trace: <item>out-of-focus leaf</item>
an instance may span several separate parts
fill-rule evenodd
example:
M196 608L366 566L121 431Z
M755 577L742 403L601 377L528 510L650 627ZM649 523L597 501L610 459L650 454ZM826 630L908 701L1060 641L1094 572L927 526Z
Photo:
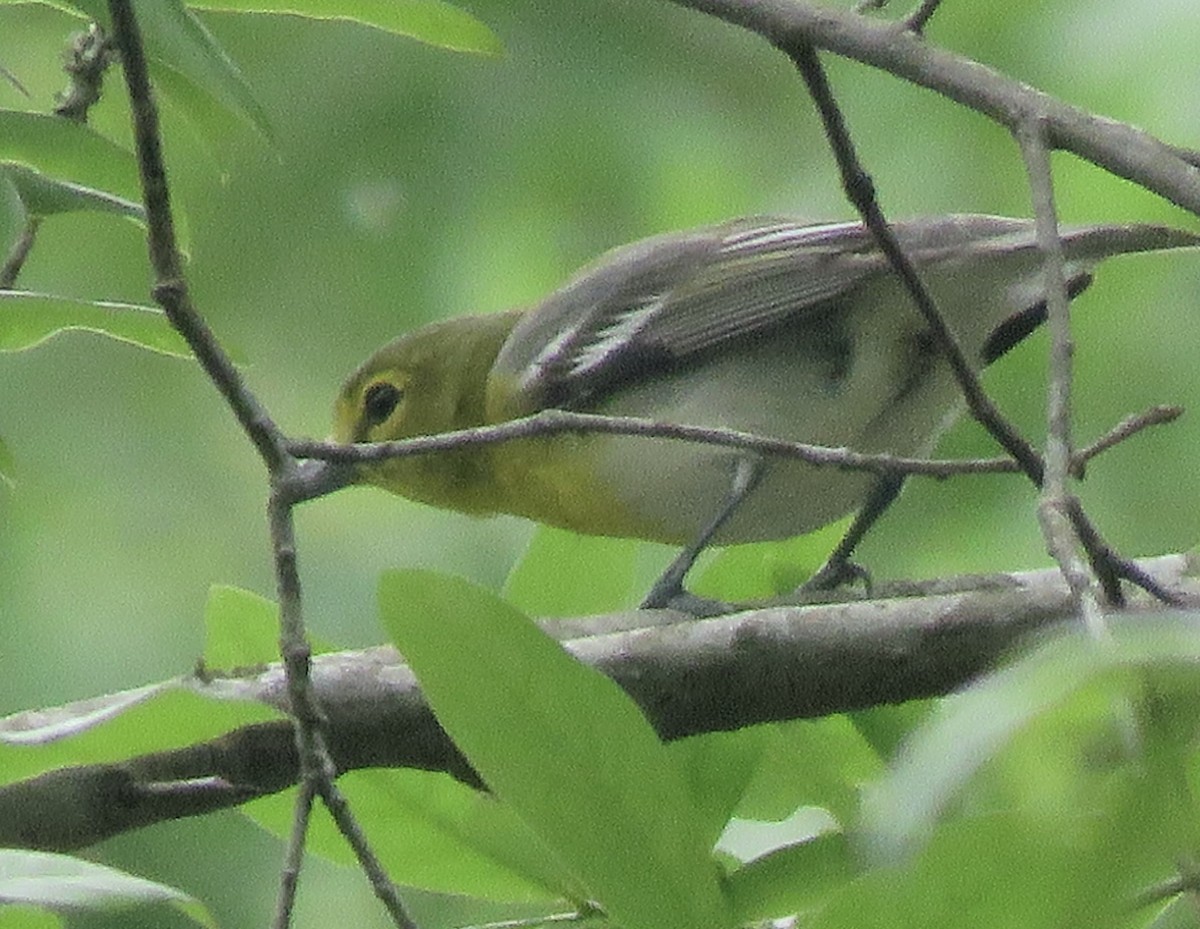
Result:
M0 162L11 162L26 166L48 177L70 182L90 190L101 191L130 202L137 201L140 191L136 162L132 153L85 126L72 121L49 115L0 109Z
M15 486L15 461L10 451L4 442L0 439L0 482L10 487Z
M1186 668L1195 686L1193 669L1200 660L1200 628L1190 616L1169 616L1156 619L1139 616L1128 621L1111 620L1112 641L1097 642L1079 630L1057 637L1013 664L985 678L958 695L943 701L929 720L907 743L891 773L866 795L863 805L863 830L872 851L884 861L902 860L921 846L933 832L938 817L964 785L1021 732L1086 690L1095 697L1079 710L1084 723L1107 724L1109 728L1136 727L1134 718L1123 720L1142 697L1143 675L1152 671L1161 678L1172 669Z
M819 568L845 531L849 520L843 520L802 536L780 542L751 543L722 549L710 564L698 570L690 588L697 594L734 602L790 593Z
M65 924L57 915L49 911L26 905L7 905L0 908L0 929L59 929Z
M273 662L279 659L278 604L243 589L224 585L213 585L210 589L204 612L205 632L204 660L208 669L226 669Z
M728 876L727 885L734 907L738 925L745 925L757 920L793 915L817 904L854 875L855 867L847 838L841 834L826 834L805 842L784 847L746 864Z
M549 902L570 896L576 885L572 878L511 807L441 774L412 770L394 771L376 769L346 772L338 782L356 816L371 837L372 847L395 882L436 892L464 894L504 902ZM283 839L292 829L295 797L293 790L255 800L241 808L244 813ZM356 859L329 816L314 811L306 850L351 867Z
M26 166L9 162L0 164L0 171L11 181L27 211L32 214L42 216L63 212L82 211L108 212L128 217L144 224L145 214L141 204L107 192L83 186L70 181L54 179Z
M29 221L29 215L14 182L4 171L0 169L0 261L5 261L13 248L25 230Z
M407 36L432 45L459 51L501 54L504 48L493 32L483 23L463 10L443 0L202 0L191 5L199 9L230 11L284 13L310 18L353 21L394 34Z
M150 904L168 903L201 925L215 928L216 922L200 902L178 889L131 875L115 869L69 856L15 849L0 849L0 905L11 904L33 905L63 914L110 911Z
M19 351L33 347L61 332L79 330L98 333L160 353L180 357L190 357L191 353L186 344L170 325L162 311L152 307L127 304L79 300L51 295L18 291L0 291L0 351Z
M99 697L45 710L30 710L0 718L0 784L21 780L58 767L119 761L138 755L167 750L211 739L239 726L281 718L281 713L263 704L241 700L215 700L186 691L180 683L168 682L121 693Z
M639 544L628 540L589 537L548 526L539 526L533 534L526 550L507 577L503 591L505 599L523 611L534 617L578 616L617 610L631 605L633 572Z
M234 669L268 664L279 661L279 609L276 602L245 589L219 584L210 588L204 614L205 630L204 662L209 671ZM315 639L309 634L309 641L313 655L335 650L329 644Z
M179 72L230 111L238 114L266 138L273 136L269 120L238 67L201 22L180 0L153 0L136 4L138 21L152 66L161 65ZM109 29L107 7L103 0L70 0L72 6Z

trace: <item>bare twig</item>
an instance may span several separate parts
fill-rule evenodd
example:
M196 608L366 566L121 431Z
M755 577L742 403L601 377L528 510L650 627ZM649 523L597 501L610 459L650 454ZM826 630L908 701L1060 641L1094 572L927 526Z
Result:
M804 43L877 68L931 90L1014 130L1030 112L1040 114L1050 148L1070 151L1121 178L1130 180L1200 216L1200 170L1170 146L1135 127L1088 113L966 57L935 47L912 33L896 29L893 23L875 20L823 4L816 5L794 0L669 0L677 5L703 12L756 33L780 49Z
M1104 637L1103 622L1091 575L1077 553L1079 541L1071 526L1067 504L1070 493L1068 486L1072 456L1070 393L1073 375L1073 356L1064 253L1059 235L1049 152L1038 116L1032 114L1015 132L1025 165L1033 202L1037 243L1042 254L1042 289L1047 308L1047 322L1051 338L1047 395L1047 439L1044 476L1038 513L1047 546L1072 590L1084 622L1096 638ZM1101 573L1110 602L1121 602L1120 585L1108 570Z
M943 0L922 0L918 7L904 19L903 24L905 28L915 34L923 34L924 28L937 10Z
M103 77L113 58L112 47L102 28L96 23L91 23L87 30L73 36L66 53L63 67L68 76L68 88L58 95L54 111L56 115L80 123L86 122L89 110L99 101L102 93Z
M800 460L814 465L889 474L923 475L941 478L959 474L1014 473L1019 469L1010 458L936 460L856 452L850 449L826 447L775 439L735 430L663 422L633 417L610 416L549 409L522 418L485 426L382 443L345 445L316 441L288 441L288 450L297 457L318 459L345 464L361 464L566 432L611 434L679 440L758 452L763 454ZM348 481L353 474L346 472L343 478Z
M332 777L322 781L320 785L322 798L333 819L355 853L360 866L366 874L376 895L384 905L395 924L403 929L417 929L417 925L409 915L400 899L397 887L392 883L380 861L371 848L348 803Z
M310 805L314 794L320 795L333 812L339 826L366 869L374 887L398 926L409 929L415 925L405 912L393 884L383 874L334 784L336 771L322 732L322 718L310 682L311 658L302 618L299 576L296 566L293 505L330 485L325 473L301 467L287 450L284 435L249 389L190 299L175 238L156 107L150 85L142 41L131 0L108 0L115 44L120 53L131 106L138 163L147 217L149 254L155 277L153 292L175 329L181 334L241 424L267 466L272 483L268 510L281 612L281 645L302 780L308 785L297 802ZM278 919L288 922L295 870L293 848L282 873ZM308 824L308 812L300 810L295 818L299 830Z
M286 852L284 865L281 870L279 893L271 929L286 929L290 926L295 904L300 872L302 866L306 839L315 793L315 785L311 779L302 779L293 809L293 823Z
M827 136L841 172L846 193L911 296L919 312L932 332L960 387L972 415L1016 461L1031 480L1041 485L1043 464L1037 452L1002 415L980 384L956 337L943 318L911 262L903 252L877 202L872 181L860 162L814 47L806 42L779 46L796 64L820 113Z
M1091 459L1126 440L1144 429L1173 422L1184 413L1183 407L1171 405L1158 405L1124 419L1108 432L1084 448L1075 453L1071 466L1071 475L1082 479L1087 464Z
M1009 457L977 459L928 459L856 452L851 449L796 443L728 429L656 421L635 417L613 416L549 409L521 418L496 424L387 442L346 445L314 440L288 440L287 449L296 457L331 464L331 468L317 467L307 477L296 481L295 492L307 499L330 493L355 481L354 466L401 458L564 433L605 434L666 439L740 449L774 457L799 460L816 466L941 479L964 474L1020 473L1018 465ZM1170 423L1183 413L1181 407L1159 406L1127 418L1071 459L1072 473L1080 476L1091 459L1150 427Z
M36 241L37 234L41 221L41 217L34 215L29 215L22 230L0 269L0 290L12 289Z

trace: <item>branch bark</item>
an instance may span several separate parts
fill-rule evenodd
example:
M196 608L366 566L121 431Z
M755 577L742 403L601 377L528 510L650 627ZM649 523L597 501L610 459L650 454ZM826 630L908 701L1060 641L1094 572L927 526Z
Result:
M780 48L803 42L874 67L931 90L984 115L1015 132L1025 120L1036 114L1042 125L1049 148L1069 151L1117 176L1135 182L1196 215L1200 215L1200 173L1194 154L1166 144L1147 133L1128 125L1088 113L966 57L927 44L920 36L892 23L825 6L817 7L794 0L669 0L679 6L701 12L756 33Z
M949 693L993 666L1025 636L1071 620L1076 615L1072 594L1057 570L1006 575L976 576L882 589L876 599L808 606L773 606L706 620L692 620L670 611L639 611L543 624L576 657L615 680L640 707L665 740L767 722L813 717ZM69 851L156 822L213 812L291 786L299 776L292 722L283 718L240 728L211 741L118 763L61 769L0 788L0 845ZM314 657L311 683L328 721L329 749L339 772L368 767L407 767L444 772L478 787L478 778L438 724L410 670L392 648L382 647ZM179 679L161 686L187 689L215 700L257 701L287 712L288 690L282 665L248 676ZM30 739L31 730L96 714L106 699L119 704L124 695L0 719L0 737ZM1170 555L1140 563L1158 582L1200 604L1200 567L1191 555ZM1150 597L1139 594L1125 614L1162 609Z

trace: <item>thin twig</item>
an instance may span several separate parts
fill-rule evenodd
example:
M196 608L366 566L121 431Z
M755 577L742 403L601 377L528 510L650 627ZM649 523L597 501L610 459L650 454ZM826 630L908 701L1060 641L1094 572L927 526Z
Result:
M1002 415L980 384L956 337L943 318L911 262L903 252L876 199L873 182L861 164L814 47L806 41L780 47L796 64L820 113L827 137L841 173L845 191L909 293L922 317L932 332L960 387L972 415L1018 463L1026 475L1037 485L1041 485L1043 464L1037 452Z
M416 925L406 911L395 884L389 878L336 784L337 771L324 734L326 723L311 683L311 652L302 620L300 581L296 557L293 510L296 502L303 498L306 476L301 469L292 466L283 476L275 475L268 508L268 516L275 553L281 620L281 649L292 717L296 722L296 736L302 782L321 797L343 836L354 852L376 895L384 904L396 925L404 929L416 929ZM281 883L281 900L289 875L285 867Z
M87 30L73 36L66 53L63 67L68 77L68 87L58 95L54 114L79 123L86 123L90 109L101 99L104 74L113 59L113 49L102 28L96 23L92 23Z
M395 924L403 929L418 929L417 925L408 913L400 899L397 887L390 879L382 863L374 853L356 819L352 814L348 802L332 778L322 780L320 787L322 799L340 831L356 855L359 865L366 874L376 895L384 905Z
M1041 114L1052 149L1069 151L1119 177L1128 179L1200 216L1200 170L1163 142L1144 131L1067 104L965 56L938 48L912 33L897 30L893 22L879 21L826 5L789 0L669 0L677 6L697 10L758 34L778 48L804 43L868 65L931 90L984 115L1012 130L1032 111Z
M287 929L291 924L300 872L303 861L305 844L315 793L315 786L312 779L304 778L300 781L297 797L293 809L293 823L285 857L285 862L280 874L280 888L271 929Z
M288 449L294 456L347 464L362 464L567 432L671 439L758 452L763 454L800 460L813 465L886 474L901 473L942 478L960 474L1015 473L1020 469L1010 458L939 460L861 453L845 448L836 448L786 441L728 429L662 422L634 417L610 416L549 409L525 417L496 424L388 442L348 445L316 441L288 441Z
M974 459L929 459L862 453L851 450L786 441L734 430L657 421L635 417L613 416L549 409L521 418L496 424L387 442L346 445L314 440L289 440L286 447L295 457L331 464L331 468L315 467L306 477L296 477L293 493L309 499L328 494L355 481L354 466L389 460L564 433L605 434L673 440L745 450L780 458L799 460L815 466L941 479L964 474L1020 473L1018 465L1009 457ZM1173 422L1183 412L1180 407L1159 406L1127 418L1072 458L1072 473L1081 474L1091 459L1152 426Z
M1071 474L1077 478L1083 478L1087 463L1096 456L1121 443L1147 428L1173 422L1184 413L1184 407L1171 405L1157 405L1137 414L1127 417L1106 433L1084 448L1076 452L1071 462Z
M141 37L129 0L109 0L114 42L121 56L132 113L138 165L147 217L147 239L151 265L157 278L152 292L172 324L187 343L270 469L282 467L284 452L283 435L254 395L246 388L239 372L216 340L210 328L192 305L182 270L182 258L177 246L161 144L158 114L150 84Z
M287 450L285 437L253 394L190 301L175 238L157 114L149 81L142 41L131 0L108 0L115 44L120 53L131 106L138 163L147 217L149 254L156 281L153 292L175 329L182 335L260 453L270 473L271 489L268 510L281 612L281 645L302 778L330 806L340 828L367 869L372 882L398 927L412 929L415 925L405 912L392 883L387 879L333 783L337 773L322 732L322 717L311 684L311 658L302 618L300 583L296 563L293 506L310 495L312 486L330 488L329 469L317 469L297 463ZM281 927L291 918L288 883L293 880L295 850L290 852L281 883ZM307 811L299 810L295 819L301 829L308 821ZM310 805L312 795L302 794L298 802Z
M1015 133L1027 169L1035 210L1039 246L1045 255L1044 272L1051 346L1048 406L1047 475L1038 514L1051 551L1079 599L1081 611L1092 634L1099 639L1107 638L1103 614L1074 552L1076 543L1082 546L1109 603L1123 606L1122 578L1137 584L1168 603L1177 599L1139 571L1135 564L1112 549L1091 523L1077 497L1068 490L1068 481L1078 459L1071 451L1070 414L1073 345L1071 337L1064 257L1058 233L1049 147L1041 118L1031 116Z
M922 0L918 7L902 21L904 28L917 35L922 35L925 27L940 5L943 0Z
M20 273L36 241L37 233L41 223L41 217L36 215L29 215L19 236L6 257L3 266L0 266L0 290L8 290L13 288Z
M1042 290L1047 308L1047 323L1051 339L1047 393L1047 437L1044 478L1038 512L1047 547L1066 579L1087 628L1096 639L1106 638L1103 615L1086 565L1078 554L1079 539L1072 528L1066 503L1071 495L1068 485L1072 455L1070 392L1073 378L1073 344L1071 336L1065 260L1059 232L1049 152L1040 120L1033 114L1014 133L1026 168L1035 215L1035 234L1042 257ZM1105 589L1112 603L1121 603L1120 584L1105 570Z

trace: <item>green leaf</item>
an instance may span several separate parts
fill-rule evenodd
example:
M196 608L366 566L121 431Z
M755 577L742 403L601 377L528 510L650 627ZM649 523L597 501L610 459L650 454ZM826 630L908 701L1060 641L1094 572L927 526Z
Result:
M204 662L207 669L226 669L267 664L279 659L279 610L275 602L246 590L226 585L213 585L210 589L204 612L205 634Z
M612 611L629 607L632 597L632 581L639 544L628 540L590 537L547 526L539 526L532 535L527 549L507 577L503 591L505 599L527 614L538 617L578 616Z
M25 166L9 162L0 164L0 172L12 183L28 213L39 216L76 211L108 212L134 219L144 225L145 213L141 204L104 191L91 188L69 181L54 179Z
M184 4L183 0L143 0L136 4L136 11L152 72L152 79L158 81L161 67L170 69L189 81L229 111L240 116L265 137L270 138L272 133L269 121L240 70L203 24ZM71 0L71 5L111 30L106 4L101 0Z
M20 164L49 178L70 182L92 191L104 191L116 198L132 203L140 198L140 189L136 163L132 153L83 125L50 115L0 109L0 162Z
M15 485L15 460L7 446L1 439L0 441L0 483L4 484L11 488Z
M0 929L59 929L66 924L52 912L30 906L16 905L7 905L0 908Z
M202 904L182 891L166 885L139 878L121 871L69 856L14 849L0 849L0 904L18 904L38 906L63 915L83 911L109 911L151 904L168 903L201 925L215 927L216 923Z
M0 719L0 784L31 777L49 770L82 764L116 762L144 754L177 748L212 739L239 726L283 718L279 712L263 704L245 701L209 699L183 689L179 683L169 682L82 701L55 708L18 713Z
M24 291L0 291L0 351L19 351L31 348L62 332L76 330L97 333L167 355L182 357L192 357L186 344L170 325L162 311L152 307L99 301L88 301Z
M1159 618L1110 619L1111 641L1097 642L1077 628L1057 637L1015 663L978 681L964 692L942 701L928 723L914 733L890 774L867 795L864 801L863 829L873 852L886 861L904 859L930 837L939 817L966 784L1010 746L1016 736L1036 724L1055 725L1059 730L1030 753L1007 753L1030 771L1040 763L1040 775L1024 775L1044 796L1048 785L1056 782L1069 791L1082 782L1085 796L1099 789L1094 779L1080 781L1095 765L1088 759L1098 751L1095 741L1118 741L1117 734L1140 729L1134 710L1141 702L1146 673L1153 672L1154 689L1162 688L1174 670L1187 669L1186 686L1195 688L1193 669L1200 660L1200 629L1190 617L1176 615ZM1061 773L1051 775L1045 761L1054 761ZM1045 755L1048 744L1057 747L1053 757ZM1192 697L1188 706L1200 705L1200 697ZM1143 729L1140 739L1155 732Z
M793 915L822 903L826 897L853 877L856 870L846 836L837 833L821 835L809 841L784 847L752 861L730 874L727 879L727 888L734 907L737 923L742 926L753 921Z
M480 21L463 10L443 0L202 0L191 5L200 10L287 13L307 18L352 21L397 35L407 36L432 45L454 50L498 55L503 53L503 46L493 32Z
M728 925L728 909L716 879L716 868L684 779L639 710L613 682L574 660L509 604L459 579L422 571L385 572L379 588L383 625L414 669L438 718L499 799L512 806L569 868L614 921L627 929L694 929Z
M211 586L205 608L205 638L204 661L208 671L262 666L279 661L279 608L275 601L238 587L218 584ZM315 638L309 634L309 643L314 655L334 651L332 646Z
M734 602L786 594L792 591L810 577L824 562L843 534L850 521L843 520L811 533L781 542L767 542L738 545L723 549L709 565L698 572L692 588L697 594Z
M504 902L552 902L577 893L577 885L553 855L509 807L442 774L419 771L374 769L348 772L339 778L339 785L390 877L400 884L437 892L463 894ZM245 804L241 811L281 838L291 833L295 792L288 791ZM315 809L305 849L351 867L356 859L329 816Z
M765 756L769 753L774 736L773 727L757 726L736 731L704 734L674 741L667 746L668 752L688 783L689 791L698 813L698 820L706 829L705 844L715 846L724 831L734 811L742 804L747 790L754 781Z

